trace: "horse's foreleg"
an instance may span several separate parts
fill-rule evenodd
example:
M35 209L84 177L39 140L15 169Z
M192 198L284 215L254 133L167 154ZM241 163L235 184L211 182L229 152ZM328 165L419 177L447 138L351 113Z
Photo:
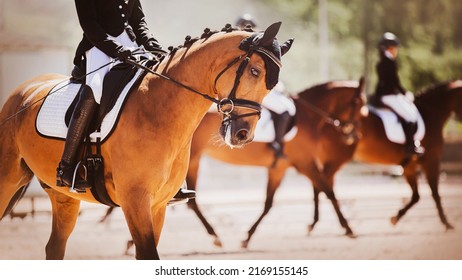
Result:
M267 215L272 207L275 193L279 187L286 170L286 167L280 168L275 167L269 169L268 176L268 181L266 194L266 198L263 212L257 220L249 230L248 232L248 236L246 240L242 241L241 246L243 248L247 248L250 240L254 233L255 233L256 229L265 216Z
M104 216L100 219L99 223L104 223L109 217L112 213L115 207L112 207L112 206L108 208Z
M328 198L331 202L338 217L339 221L341 225L345 230L345 235L351 238L356 238L353 232L349 226L348 222L343 215L340 209L340 207L335 195L333 188L334 188L334 175L338 170L340 166L338 164L330 163L331 164L325 163L323 173L326 179L326 184L322 186L324 192Z
M135 255L136 259L160 259L156 247L156 245L153 224L152 225L151 199L144 189L132 189L126 193L121 193L120 195L123 199L120 204L135 246Z
M314 229L315 226L319 220L319 193L320 195L319 187L315 185L313 185L313 189L314 211L314 215L312 224L308 226L308 234L312 234L311 233Z
M208 234L212 236L214 240L213 244L218 247L222 247L222 243L220 239L211 225L207 220L200 209L197 203L196 199L190 199L187 204L189 209L193 210L206 229ZM200 162L200 155L197 155L198 152L194 153L192 150L191 157L187 174L186 180L188 188L192 190L197 190L197 179L199 170Z
M304 168L299 170L309 178L311 179L314 188L325 193L327 197L331 202L338 217L340 223L342 227L346 230L345 234L350 237L355 237L352 231L343 215L341 211L333 190L333 176L340 166L325 163L323 167L323 171L321 172L318 167L315 161L310 161ZM316 213L316 210L318 202L315 201L315 219L312 226L317 223L319 213ZM315 191L315 198L316 200L316 189Z
M423 166L426 176L428 182L432 192L432 196L435 202L441 222L445 225L447 230L450 230L455 228L448 222L448 221L444 212L443 208L439 194L438 187L439 189L439 179L440 165L439 161L434 163L430 163L428 164Z
M74 228L79 213L80 205L80 200L69 197L48 187L48 186L41 182L42 187L44 187L49 196L52 207L52 231L48 242L46 246L46 259L50 260L64 259L67 241Z
M398 211L397 215L392 217L391 220L391 224L396 225L401 218L405 215L408 210L420 200L420 196L418 190L417 176L415 163L411 163L410 165L405 168L404 173L405 178L411 188L412 192L411 200L401 209Z
M196 199L192 199L188 201L188 208L189 208L194 211L194 212L202 223L206 229L208 234L212 236L214 240L213 244L218 247L222 247L222 243L220 239L216 233L214 229L210 224L202 213L196 201Z

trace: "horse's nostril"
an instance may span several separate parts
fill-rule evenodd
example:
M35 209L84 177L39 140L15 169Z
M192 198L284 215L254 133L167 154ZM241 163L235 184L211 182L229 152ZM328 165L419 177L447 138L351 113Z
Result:
M239 130L236 134L236 136L239 141L246 140L248 135L248 130L244 129Z

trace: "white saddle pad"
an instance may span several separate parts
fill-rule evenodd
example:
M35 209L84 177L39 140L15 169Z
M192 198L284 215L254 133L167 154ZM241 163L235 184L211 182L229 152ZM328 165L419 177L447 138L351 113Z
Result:
M76 96L80 88L80 84L69 83L69 80L65 80L54 87L48 96L44 101L36 118L36 128L40 135L47 137L62 139L65 139L68 129L65 123L65 115L70 105ZM91 142L96 142L96 138L100 137L102 142L108 137L115 127L120 110L129 91L143 71L139 69L132 80L128 83L120 95L114 106L103 119L100 133L94 132L90 135Z
M401 124L398 119L397 115L389 109L379 108L368 106L369 110L376 115L382 120L387 138L392 142L400 144L405 144L405 136L404 131ZM418 125L417 131L414 136L414 140L421 141L425 134L425 124L419 112L418 117L417 125Z
M270 113L267 109L263 108L261 112L261 117L257 124L254 137L253 142L259 142L270 143L275 140L275 131L273 121ZM298 130L295 125L284 137L285 142L292 140L295 136Z

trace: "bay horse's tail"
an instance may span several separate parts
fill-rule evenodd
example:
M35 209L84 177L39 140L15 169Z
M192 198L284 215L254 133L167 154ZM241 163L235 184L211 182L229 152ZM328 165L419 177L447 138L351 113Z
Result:
M21 106L23 98L19 91L15 91L7 100L0 112L0 220L12 210L16 203L22 196L24 192L34 175L20 155L20 152L15 140L15 128L16 118L13 117Z
M13 196L7 206L5 212L4 210L3 216L0 217L0 222L5 216L9 215L18 203L22 197L23 197L29 186L29 184L26 185L21 187Z

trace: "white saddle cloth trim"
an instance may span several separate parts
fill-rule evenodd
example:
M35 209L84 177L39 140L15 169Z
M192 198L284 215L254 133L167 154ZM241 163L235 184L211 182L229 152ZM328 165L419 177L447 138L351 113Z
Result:
M397 115L389 109L378 108L370 106L368 106L369 110L378 116L382 120L387 138L392 142L400 144L405 144L405 136L404 131L401 124L398 119ZM425 124L419 111L417 121L418 126L417 131L414 136L414 140L421 141L425 134Z
M69 80L65 80L65 81L55 86L49 95L45 100L37 116L36 123L37 130L40 134L51 137L65 139L68 129L65 123L65 115L67 110L79 91L81 84L69 84ZM96 142L97 136L101 136L101 141L104 141L111 131L116 123L118 115L126 97L130 89L141 74L143 70L139 69L132 80L129 82L123 90L111 111L104 117L101 127L101 131L99 134L95 131L90 136L92 142Z
M276 113L281 114L285 112L287 112L292 116L294 116L296 110L295 105L292 98L289 97L283 94L283 92L276 89L277 86L271 90L269 94L263 99L262 103L262 107L270 110ZM280 84L279 82L278 85Z

